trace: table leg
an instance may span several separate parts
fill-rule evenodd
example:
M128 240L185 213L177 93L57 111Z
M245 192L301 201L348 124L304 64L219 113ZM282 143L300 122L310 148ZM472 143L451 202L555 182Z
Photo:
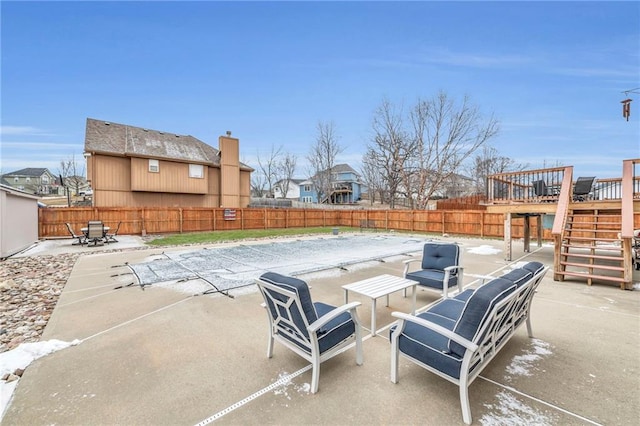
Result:
M344 304L348 304L348 290L346 289L344 289Z
M388 307L389 305L389 294L387 294L386 297L386 305L384 306Z
M416 305L416 294L417 286L415 283L412 287L412 315L415 315Z
M371 335L373 338L376 334L376 299L372 297L372 304L371 323Z

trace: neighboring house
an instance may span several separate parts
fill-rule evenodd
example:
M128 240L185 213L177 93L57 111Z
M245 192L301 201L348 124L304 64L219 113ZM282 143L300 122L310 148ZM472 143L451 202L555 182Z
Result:
M230 137L231 133L219 137L219 150L212 147L192 136L176 134L87 118L84 155L87 160L87 179L93 191L93 206L158 207L162 206L183 207L210 207L243 208L248 206L250 199L250 175L253 169L239 161L239 139Z
M447 198L457 198L469 196L475 194L475 183L472 178L454 173L448 177L433 194L432 197Z
M320 203L339 204L351 204L360 200L363 187L360 177L354 169L346 164L340 164L335 166L330 170L331 178L331 191ZM300 201L310 203L319 203L318 195L314 185L314 179L313 177L300 183Z
M287 186L286 180L281 180L275 183L273 190L274 194L274 198L279 199L291 199L300 200L300 184L305 181L302 179L290 179ZM283 197L283 192L286 188L286 193Z
M21 191L6 185L0 184L0 260L17 253L38 241L38 198L34 195Z
M58 195L60 187L58 180L47 168L26 168L2 175L4 184L21 191L32 194L41 195L49 195L53 194Z

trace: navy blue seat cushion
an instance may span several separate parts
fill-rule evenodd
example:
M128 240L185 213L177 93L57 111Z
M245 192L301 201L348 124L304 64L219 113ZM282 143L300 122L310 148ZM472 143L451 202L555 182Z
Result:
M355 325L349 312L344 312L333 319L319 329L318 334L319 349L321 354L332 348L355 333ZM336 307L320 302L315 302L314 305L319 318L321 318Z
M523 266L523 269L525 269L529 271L534 275L544 269L544 265L540 262L532 261L533 262L529 262Z
M293 304L290 309L292 318L280 307L280 314L293 321L299 329L303 332L305 337L309 337L302 316L304 315L308 324L313 323L318 317L310 295L308 285L302 280L272 272L267 272L261 275L260 279L264 281L293 292L297 294L302 306L303 313L300 313L297 307ZM284 297L274 292L265 289L274 299L285 302ZM268 307L271 311L273 317L277 318L278 314L274 305L267 300Z
M533 275L529 270L517 268L505 274L500 277L502 279L506 279L511 281L519 287L527 282Z
M441 321L449 320L450 324L444 325L440 323L440 319L438 320L438 324L445 326L452 331L465 306L465 301L452 298L448 299L444 299L439 302L430 308L424 313L429 315L429 320L435 322L432 316L437 316L441 318Z
M450 340L433 331L411 322L407 322L403 332L398 339L399 350L403 353L446 374L456 378L460 378L461 357L455 354L449 353L448 342ZM450 330L454 323L444 316L435 314L431 310L416 316L440 325ZM391 334L395 331L396 326L391 328ZM448 308L453 308L454 304L449 304Z
M441 271L437 270L420 270L412 272L406 274L406 278L416 281L421 285L433 288L439 289L443 289L443 282L445 273ZM449 287L453 287L457 286L458 282L458 277L451 275L449 281Z
M500 301L506 297L515 290L516 286L512 281L500 278L496 278L488 283L476 289L466 303L461 315L452 331L470 341L474 341L476 335L489 316L494 306ZM461 345L453 341L449 341L449 349L452 353L462 357L466 349Z

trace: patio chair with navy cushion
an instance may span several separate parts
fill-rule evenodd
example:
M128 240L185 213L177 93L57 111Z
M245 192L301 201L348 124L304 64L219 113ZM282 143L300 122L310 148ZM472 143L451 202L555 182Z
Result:
M405 267L404 266L403 276L408 279L416 281L425 288L441 292L444 298L448 298L448 292L451 287L456 287L463 282L463 267L459 266L460 256L460 249L458 245L453 243L447 243L427 242L423 248L423 253L421 261L421 269L409 273L410 264L414 262L420 261L420 259L410 259L404 261Z
M320 364L338 354L355 343L357 365L363 364L362 336L361 328L356 308L361 302L354 302L337 307L320 302L312 302L307 283L303 280L268 271L255 280L264 299L269 321L269 337L267 355L271 359L275 340L312 363L312 374L311 393L318 392Z

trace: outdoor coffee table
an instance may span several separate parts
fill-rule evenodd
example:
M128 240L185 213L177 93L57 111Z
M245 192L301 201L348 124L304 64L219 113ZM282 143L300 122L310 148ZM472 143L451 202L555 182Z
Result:
M344 298L345 304L348 303L348 295L349 291L368 297L372 298L371 327L371 335L376 336L376 299L386 295L386 306L389 306L389 295L394 292L407 289L412 286L412 314L415 314L416 296L416 285L419 284L415 281L392 275L384 274L342 286L344 290Z

